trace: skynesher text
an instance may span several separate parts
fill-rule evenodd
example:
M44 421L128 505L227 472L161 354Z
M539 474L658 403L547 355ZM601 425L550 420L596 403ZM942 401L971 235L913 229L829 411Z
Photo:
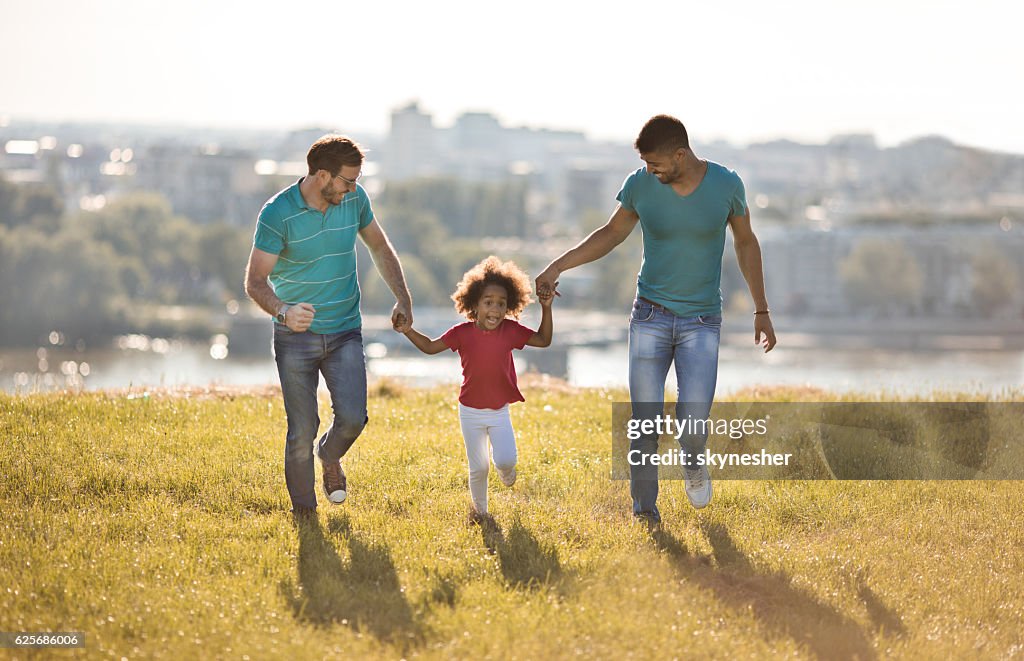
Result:
M692 465L719 468L730 466L788 466L792 457L792 453L770 453L763 449L758 453L714 453L709 450L694 457L679 448L662 453L645 454L639 450L631 450L627 455L627 462L633 466L651 465L656 466L683 466Z

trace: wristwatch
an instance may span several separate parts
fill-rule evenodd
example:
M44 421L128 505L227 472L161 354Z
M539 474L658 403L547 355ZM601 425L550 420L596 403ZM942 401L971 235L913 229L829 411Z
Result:
M278 310L275 316L276 320L284 325L286 322L286 315L291 306L288 304L283 304Z

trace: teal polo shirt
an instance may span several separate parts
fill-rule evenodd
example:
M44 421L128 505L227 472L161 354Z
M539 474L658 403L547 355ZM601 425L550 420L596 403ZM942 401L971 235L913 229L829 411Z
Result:
M369 198L362 186L356 185L356 191L347 193L339 205L330 205L323 213L307 204L299 189L300 178L296 183L279 192L265 204L259 215L254 238L255 248L279 256L268 278L276 295L289 305L304 302L312 304L316 312L309 331L320 334L334 333L361 327L355 246L357 233L372 222L374 217Z
M727 221L730 217L744 214L747 208L744 185L737 173L709 160L705 176L696 189L687 196L679 195L669 184L663 184L643 167L628 176L616 198L622 206L638 215L643 237L643 262L638 278L637 295L663 306L680 318L721 313L722 305L720 282Z

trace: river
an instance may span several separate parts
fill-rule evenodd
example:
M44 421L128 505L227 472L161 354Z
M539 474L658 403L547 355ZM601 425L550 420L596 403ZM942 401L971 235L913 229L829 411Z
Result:
M757 385L815 386L832 391L926 395L939 390L995 394L1024 386L1024 351L927 351L797 348L780 347L766 355L753 346L724 345L721 350L717 394L721 396ZM243 356L231 352L223 343L200 344L127 335L112 347L88 349L50 345L31 349L0 349L0 389L11 393L68 388L92 390L140 387L227 385L254 386L277 383L278 379L271 353ZM456 384L461 379L458 357L450 352L430 357L390 351L381 343L367 342L368 368L371 377L391 377L413 385ZM607 348L574 347L567 350L567 380L575 386L627 386L627 356L625 344L614 344ZM517 370L524 371L540 357L541 348L516 353ZM669 388L674 388L674 374L669 374Z

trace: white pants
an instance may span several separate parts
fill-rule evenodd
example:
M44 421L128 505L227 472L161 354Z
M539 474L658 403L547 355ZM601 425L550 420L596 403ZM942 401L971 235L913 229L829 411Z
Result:
M469 468L469 486L472 499L476 510L481 513L487 513L487 482L490 460L487 443L489 436L495 468L502 474L513 469L517 462L517 451L514 431L511 424L508 404L500 409L480 409L469 407L459 403L459 417L465 444Z

